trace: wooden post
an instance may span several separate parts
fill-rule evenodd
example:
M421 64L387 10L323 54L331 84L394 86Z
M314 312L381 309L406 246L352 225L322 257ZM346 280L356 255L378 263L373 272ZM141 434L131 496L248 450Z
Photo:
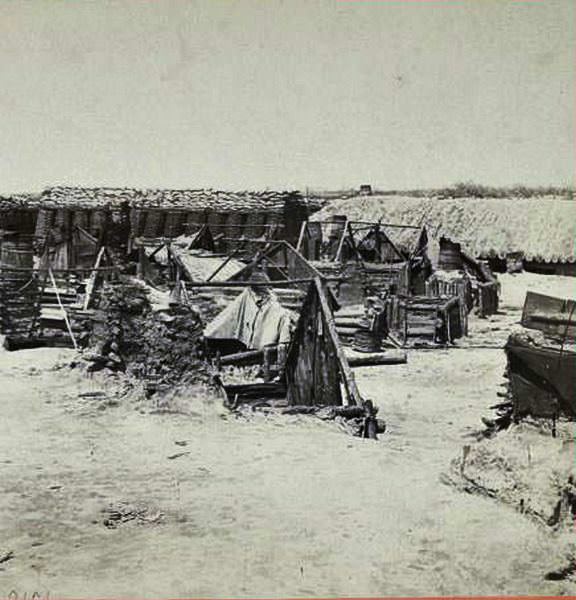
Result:
M340 258L345 238L349 233L348 226L348 220L347 217L345 223L344 221L344 226L342 230L342 233L335 258L334 261L337 262L341 259Z
M102 258L105 252L105 247L103 246L100 250L97 256L94 267L90 275L90 277L86 287L86 292L83 307L84 311L88 309L93 291L95 288L97 275L98 273L97 269L99 268Z
M296 248L296 250L301 251L301 247L303 243L304 235L306 229L307 232L307 221L304 221L301 226L299 237Z
M403 326L404 324L403 331L403 339L405 345L407 343L408 335L408 307L406 301L402 304L403 310L404 321Z

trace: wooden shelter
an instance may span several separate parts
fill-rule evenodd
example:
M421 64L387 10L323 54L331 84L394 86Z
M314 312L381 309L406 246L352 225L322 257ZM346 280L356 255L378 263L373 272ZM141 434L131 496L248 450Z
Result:
M334 300L330 300L320 279L316 278L310 285L288 353L286 364L287 396L288 403L294 405L318 406L353 405L362 406L363 402L355 382L353 374L337 334L332 312L337 306Z
M462 307L469 311L476 307L479 316L484 317L496 313L499 306L500 285L492 271L487 261L477 260L462 250L462 245L442 236L437 243L435 252L430 252L433 271L425 283L425 294L430 297L446 297L459 296L462 301Z
M326 277L339 277L346 280L350 283L336 289L340 303L347 305L361 303L368 295L385 295L391 293L409 293L411 279L417 277L423 261L426 236L426 232L417 227L392 225L379 222L353 221L342 215L336 215L332 218L324 221L307 221L302 225L297 248L310 263ZM395 228L402 230L410 230L412 240L416 237L416 243L409 246L397 244L391 231Z

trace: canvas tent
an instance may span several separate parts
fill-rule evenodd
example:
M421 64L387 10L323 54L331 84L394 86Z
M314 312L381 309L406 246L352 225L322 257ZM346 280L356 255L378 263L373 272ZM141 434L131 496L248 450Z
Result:
M262 350L266 347L289 343L293 326L296 319L295 313L284 308L272 290L264 289L257 291L251 288L247 288L205 327L204 336L207 341L216 340L233 340L241 342L248 349Z

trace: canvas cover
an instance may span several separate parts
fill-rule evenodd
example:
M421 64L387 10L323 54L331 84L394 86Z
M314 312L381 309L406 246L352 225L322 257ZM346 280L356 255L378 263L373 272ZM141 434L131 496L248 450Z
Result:
M202 250L182 248L172 244L170 251L174 257L178 260L190 279L193 281L207 281L210 277L212 281L226 281L244 268L245 264L235 259L231 259L220 256L212 256L207 252Z
M275 294L271 292L263 296L256 294L251 288L247 288L227 307L212 321L206 326L204 334L205 339L234 339L244 343L247 348L259 350L271 345L284 344L289 343L295 317L294 313L282 307Z

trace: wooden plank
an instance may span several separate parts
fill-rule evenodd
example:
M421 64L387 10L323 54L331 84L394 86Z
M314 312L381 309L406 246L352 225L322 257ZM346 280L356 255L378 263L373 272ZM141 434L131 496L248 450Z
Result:
M436 331L436 327L416 327L407 329L407 337L431 337L435 335Z

